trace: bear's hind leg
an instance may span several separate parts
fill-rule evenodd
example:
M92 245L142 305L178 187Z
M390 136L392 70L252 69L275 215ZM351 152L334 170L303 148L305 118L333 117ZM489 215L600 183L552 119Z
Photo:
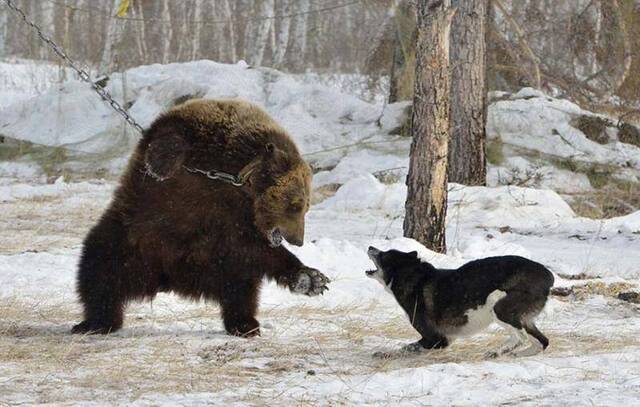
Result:
M260 285L260 281L242 280L234 280L225 282L220 298L220 302L225 329L229 334L244 337L260 336L259 323L254 316L256 316Z

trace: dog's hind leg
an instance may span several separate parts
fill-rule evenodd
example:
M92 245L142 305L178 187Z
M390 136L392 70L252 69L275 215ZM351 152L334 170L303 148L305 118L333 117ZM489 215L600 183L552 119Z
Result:
M524 326L525 331L532 337L536 339L540 344L542 346L543 350L547 348L549 344L548 338L542 333L539 330L536 326L533 320L525 321Z
M523 357L532 356L541 352L547 348L549 343L548 339L541 333L535 325L532 319L528 319L523 325L527 335L530 346L524 349L519 350L513 354L518 357Z
M505 353L511 353L517 356L530 356L538 353L545 348L544 341L548 344L548 340L539 331L533 323L533 319L542 309L546 301L546 296L542 296L526 291L510 291L508 295L496 303L494 307L494 311L497 318L501 323L510 326L513 330L517 331L517 335L520 341L510 349L505 349ZM528 343L530 346L520 351L515 350Z

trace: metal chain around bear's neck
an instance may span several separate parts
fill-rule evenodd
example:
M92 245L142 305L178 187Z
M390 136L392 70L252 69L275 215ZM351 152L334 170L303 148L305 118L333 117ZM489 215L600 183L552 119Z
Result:
M221 181L237 187L243 186L247 181L238 176L228 173L216 170L212 170L206 171L194 168L191 168L184 166L185 169L190 172L193 173L201 174L212 180L219 180Z

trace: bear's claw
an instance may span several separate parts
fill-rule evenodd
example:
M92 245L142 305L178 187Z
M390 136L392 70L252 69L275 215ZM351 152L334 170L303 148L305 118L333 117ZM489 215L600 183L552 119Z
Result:
M328 289L327 284L330 283L330 279L316 269L306 267L301 269L296 280L290 286L290 290L295 293L310 296L314 296L322 294Z

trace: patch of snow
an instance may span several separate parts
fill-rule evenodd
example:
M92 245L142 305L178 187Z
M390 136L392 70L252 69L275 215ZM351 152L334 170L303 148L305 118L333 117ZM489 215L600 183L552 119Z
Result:
M409 160L407 156L403 157L395 154L368 149L363 149L346 154L332 170L328 171L320 171L314 175L313 183L314 187L317 187L329 184L343 184L358 177L382 173L392 174L399 179L405 179L408 169Z
M617 167L621 170L625 169L632 172L636 180L640 180L640 148L632 145L616 142L612 142L603 145L590 140L580 131L570 125L571 120L580 115L594 115L569 101L544 97L534 97L530 99L518 99L498 101L489 106L487 121L487 138L501 138L505 146L510 148L509 154L517 155L520 150L524 155L529 154L537 155L541 153L550 159L571 160L591 165L596 164ZM523 94L530 95L538 93L527 90L523 90Z
M413 103L409 101L404 101L385 105L379 121L382 129L389 133L396 130L402 126L407 118L407 114Z

